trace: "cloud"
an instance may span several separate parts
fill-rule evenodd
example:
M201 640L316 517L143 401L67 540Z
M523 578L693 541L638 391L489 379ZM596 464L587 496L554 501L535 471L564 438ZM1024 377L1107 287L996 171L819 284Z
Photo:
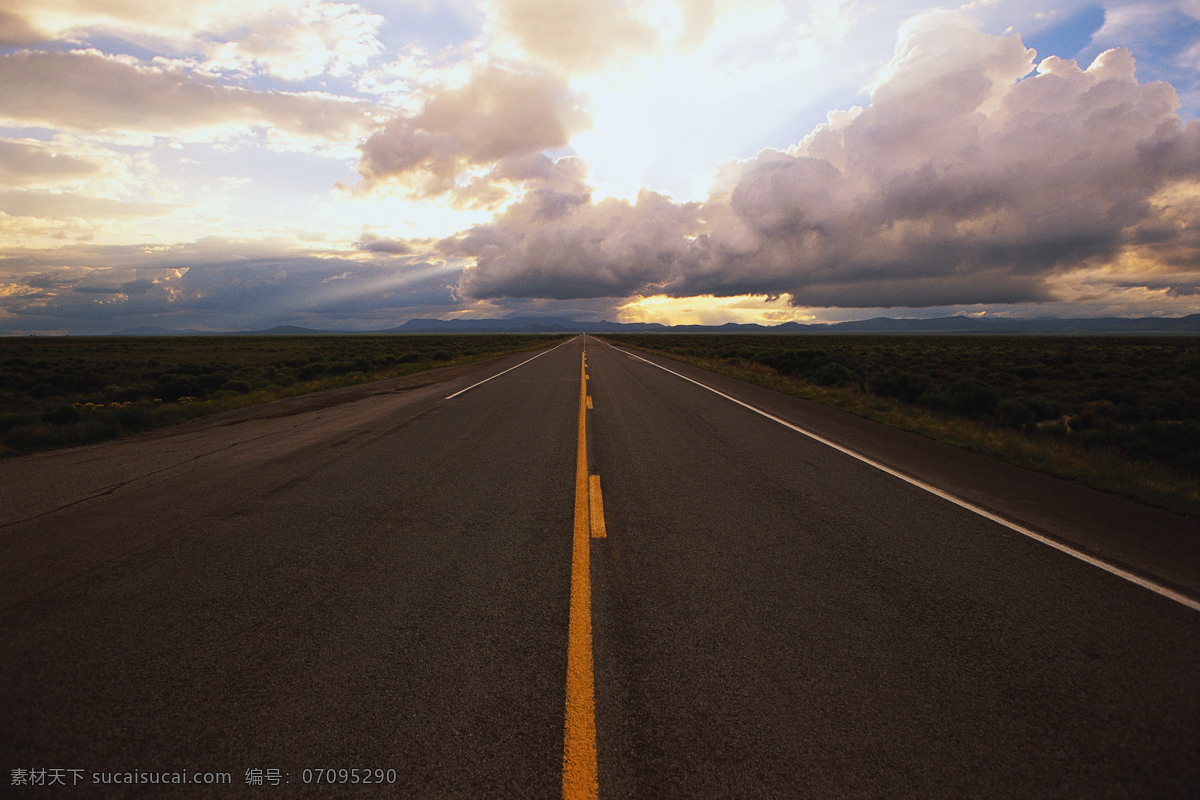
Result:
M385 48L376 36L384 17L366 12L358 6L339 3L310 2L291 7L265 10L254 6L258 14L242 26L237 37L221 43L200 43L206 58L205 69L251 73L262 72L281 79L295 81L319 75L345 76L357 73ZM228 35L229 28L222 29Z
M473 172L487 171L506 160L523 158L567 145L572 134L589 122L581 101L563 81L549 73L482 63L474 66L464 84L426 87L424 105L419 111L394 117L368 138L361 147L362 157L357 168L369 187L397 183L421 196L433 196L452 191Z
M51 251L0 250L0 328L37 330L66 329L104 332L137 325L161 324L179 328L246 329L307 320L323 320L323 328L338 320L351 329L394 325L415 313L443 313L455 307L457 267L442 260L369 256L354 252L304 250L278 241L246 241L216 237L170 247L74 245Z
M703 253L687 237L699 224L699 204L679 205L669 198L643 189L635 204L609 197L592 204L590 196L541 187L531 190L493 224L477 226L463 235L446 240L440 244L445 254L474 257L476 262L464 271L458 290L467 298L533 297L553 299L615 297L657 291L677 280L681 271L694 271Z
M1182 116L1186 119L1200 118L1200 70L1196 69L1200 55L1200 6L1193 0L1115 0L1105 3L1105 23L1096 33L1091 46L1082 54L1096 55L1100 50L1121 46L1129 49L1137 56L1139 73L1143 79L1161 79L1170 81L1180 95Z
M175 63L147 65L128 58L107 56L93 49L67 52L20 51L0 56L0 120L9 125L55 128L89 134L147 134L204 140L223 135L243 134L258 129L279 129L291 135L326 141L353 140L358 132L372 124L369 104L344 100L325 94L252 90L223 84L190 73Z
M46 38L44 34L40 32L21 14L12 10L0 9L0 47L27 46L41 42Z
M622 0L497 0L489 5L492 34L503 46L507 43L523 56L554 67L571 71L596 71L630 56L645 54L659 44L659 34L654 23L638 5Z
M48 41L78 40L89 35L109 35L158 52L180 55L201 54L203 69L215 72L259 73L294 81L322 74L343 75L362 68L384 48L375 35L385 19L355 4L312 0L208 0L200 4L183 0L159 0L150 8L138 2L95 2L91 0L9 0L7 10L0 13L0 45L28 45Z
M410 255L413 251L413 245L403 240L379 236L379 235L368 231L363 234L359 241L355 243L355 247L364 252L392 255Z
M166 215L183 207L179 204L134 202L74 193L64 195L60 193L16 190L10 191L0 190L0 210L13 217L28 217L46 220L60 220L74 218L93 221Z
M712 35L727 33L732 21L744 14L778 17L783 10L778 4L756 0L668 0L651 4L634 0L494 0L483 5L487 15L485 33L493 49L499 54L543 65L571 75L594 75L613 68L625 69L670 52L687 54L705 45ZM828 23L830 6L838 6L836 0L818 0L797 11L807 25Z
M1026 79L1033 59L1016 37L997 38L969 29L961 17L942 15L918 19L902 42L885 80L875 89L870 107L824 126L789 153L766 155L744 165L727 202L732 215L754 241L753 252L717 246L723 291L761 289L765 280L805 304L841 306L940 305L954 303L1043 301L1052 299L1047 277L1092 261L1111 259L1138 241L1139 231L1160 226L1160 216L1148 199L1163 186L1199 173L1198 125L1184 129L1174 111L1178 103L1169 84L1139 84L1129 51L1107 50L1088 69L1051 57Z
M162 192L149 189L145 177L154 170L144 157L68 136L59 136L50 141L30 139L0 139L0 245L19 244L29 247L67 239L84 240L95 236L97 232L112 233L124 223L139 223L149 217L174 215L184 207Z
M1103 53L1088 67L1048 57L1032 75L1034 56L1016 36L998 37L976 31L968 18L954 13L918 17L906 28L894 58L875 86L868 107L830 115L830 120L786 152L767 150L750 161L726 163L706 203L682 205L645 191L634 204L533 191L496 220L446 244L450 252L475 259L459 286L465 297L521 297L788 294L795 305L831 307L926 307L956 304L1049 302L1060 296L1064 275L1123 259L1139 266L1119 278L1125 284L1153 271L1144 285L1176 282L1185 291L1200 270L1195 240L1200 224L1200 123L1181 123L1174 91L1167 83L1139 83L1130 52L1118 49Z
M11 188L32 186L61 185L83 180L94 179L112 171L110 162L93 154L76 153L57 145L29 139L0 139L0 185Z

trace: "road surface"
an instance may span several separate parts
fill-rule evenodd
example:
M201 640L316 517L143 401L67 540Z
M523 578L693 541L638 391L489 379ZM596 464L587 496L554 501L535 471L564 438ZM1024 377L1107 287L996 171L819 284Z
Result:
M513 356L417 386L383 385L344 401L278 406L142 438L4 461L0 465L0 776L4 796L146 796L153 780L228 781L169 788L181 796L327 796L331 780L344 796L562 797L566 771L603 797L1197 797L1200 788L1200 525L714 375L580 337L536 355ZM781 423L812 432L862 456L857 459Z

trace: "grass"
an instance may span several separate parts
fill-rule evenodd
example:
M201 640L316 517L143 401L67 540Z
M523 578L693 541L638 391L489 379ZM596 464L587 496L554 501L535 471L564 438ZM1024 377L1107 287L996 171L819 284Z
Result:
M308 393L386 379L537 348L553 340L553 336L485 335L349 335L339 336L46 337L0 338L0 456L19 455L48 449L82 445L185 422L206 415Z
M1024 467L1075 481L1191 517L1200 517L1200 422L1197 417L1200 394L1200 349L1194 339L1073 337L709 336L658 335L611 337L643 349L822 404Z

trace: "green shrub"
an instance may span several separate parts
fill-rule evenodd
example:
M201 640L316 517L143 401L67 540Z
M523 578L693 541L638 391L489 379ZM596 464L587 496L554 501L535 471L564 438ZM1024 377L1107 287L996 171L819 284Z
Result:
M1116 405L1110 400L1096 400L1086 404L1080 412L1071 420L1072 427L1079 431L1090 430L1110 430L1115 426Z
M1024 401L1014 398L1003 398L996 407L996 416L1002 424L1013 427L1022 428L1034 422L1036 418L1034 413Z
M326 370L325 365L320 363L313 363L305 366L298 371L297 376L300 380L307 381L319 378L325 374Z
M166 402L176 402L182 397L201 395L203 391L200 385L192 375L176 373L165 373L159 377L155 384L153 392L154 396Z
M899 400L908 403L913 403L923 394L930 390L930 382L927 377L909 372L903 371L891 371L884 373L878 373L870 382L874 393Z
M0 413L0 434L6 433L15 427L36 424L40 419L40 414L33 412L8 412L6 413Z
M84 412L73 404L61 404L50 407L41 413L41 420L52 425L66 425L78 422L85 418Z
M972 378L957 379L949 388L948 395L951 410L955 413L970 417L980 417L990 415L998 406L1000 399L1000 395L995 389L979 380Z
M854 383L857 377L853 371L844 364L837 362L830 362L821 366L813 372L811 377L814 383L824 386L842 386Z
M1024 403L1034 415L1036 421L1042 421L1054 419L1060 419L1064 414L1061 403L1041 396L1035 396L1024 399Z

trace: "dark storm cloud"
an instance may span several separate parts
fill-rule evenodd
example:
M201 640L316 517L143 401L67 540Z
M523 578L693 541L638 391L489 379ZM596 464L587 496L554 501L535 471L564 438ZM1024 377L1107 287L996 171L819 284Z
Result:
M208 239L171 248L76 246L49 254L0 254L0 329L84 329L99 332L147 324L222 329L256 328L323 314L329 321L350 320L357 328L376 318L382 328L407 318L409 309L449 308L458 301L455 286L458 272L442 263L388 256L376 259L336 252L317 254L294 251L283 245L220 239ZM55 269L52 262L62 261L68 250L72 261L91 264L87 271Z

